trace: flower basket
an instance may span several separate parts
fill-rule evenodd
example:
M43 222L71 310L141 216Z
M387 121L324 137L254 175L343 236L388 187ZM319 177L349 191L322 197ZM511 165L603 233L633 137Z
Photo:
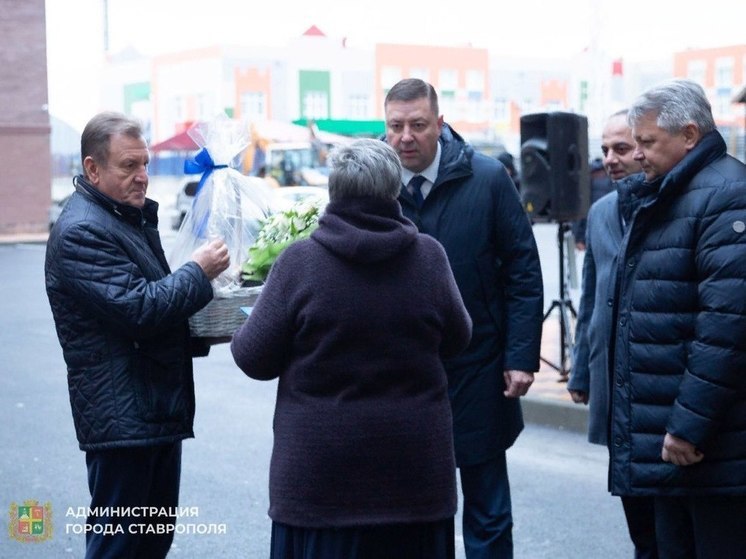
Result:
M240 308L253 306L261 291L262 285L251 287L243 287L235 290L228 294L218 295L204 308L192 316L189 320L191 335L195 337L216 338L231 337L234 333L246 320L247 316Z
M287 210L274 213L261 221L261 227L255 241L248 249L248 257L242 267L242 279L250 281L264 281L278 256L289 246L298 240L308 238L317 227L319 218L322 212L321 202L298 202Z
M216 297L227 296L240 286L241 264L248 248L255 240L261 220L280 208L273 190L262 178L245 176L236 168L232 167L249 142L249 130L246 124L229 118L223 112L210 122L201 122L191 127L187 132L196 144L202 147L198 154L184 162L185 174L202 173L192 204L177 234L169 261L170 268L174 270L190 260L195 250L212 239L222 239L228 248L230 263L228 268L211 281Z

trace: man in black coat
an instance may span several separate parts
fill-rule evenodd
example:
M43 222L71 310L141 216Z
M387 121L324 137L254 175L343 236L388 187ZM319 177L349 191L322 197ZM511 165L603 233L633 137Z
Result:
M147 198L149 152L139 123L117 113L102 113L89 120L80 139L84 174L75 178L76 190L49 235L45 266L46 289L67 368L72 413L80 448L85 451L91 501L86 530L86 557L165 557L171 545L178 501L182 440L193 436L194 398L192 356L207 350L190 338L187 318L205 306L213 297L210 281L229 266L227 246L218 239L197 249L188 263L170 274L157 229L157 203Z
M397 151L404 169L400 202L404 212L423 232L435 237L444 247L461 294L473 322L472 340L466 351L445 363L453 412L455 448L463 493L463 531L467 558L513 557L511 504L505 454L524 426L519 398L526 394L538 369L543 315L543 283L538 253L530 223L522 207L516 189L502 165L494 159L477 153L439 116L437 95L433 87L420 79L405 79L394 85L385 98L386 141Z
M611 371L610 484L613 494L624 496L655 496L656 537L661 558L742 557L746 548L746 289L746 166L726 154L726 145L718 131L702 87L690 80L669 80L643 93L630 108L629 120L636 145L634 156L645 173L624 179L619 186L619 210L628 226L619 251L613 307L610 358Z

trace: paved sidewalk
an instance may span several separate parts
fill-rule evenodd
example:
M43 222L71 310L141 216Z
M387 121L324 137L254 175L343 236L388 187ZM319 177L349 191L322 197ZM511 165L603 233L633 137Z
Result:
M38 233L34 234L30 233L25 233L23 234L0 234L0 244L13 244L36 243L46 243L48 237L48 233Z
M535 380L527 396L522 399L525 422L554 427L559 429L583 433L587 433L587 420L588 410L587 406L574 404L559 373L550 366L542 361L540 371L535 376ZM553 363L559 363L559 322L557 316L551 314L544 323L542 341L542 357ZM41 234L0 235L0 244L33 243L45 243L48 236L45 232Z
M525 422L555 427L559 429L583 433L587 432L588 406L573 403L567 390L567 386L558 371L542 361L540 370L535 376L535 380L527 396L522 399ZM544 323L542 339L542 357L553 363L559 363L560 349L559 319L554 315L550 315Z

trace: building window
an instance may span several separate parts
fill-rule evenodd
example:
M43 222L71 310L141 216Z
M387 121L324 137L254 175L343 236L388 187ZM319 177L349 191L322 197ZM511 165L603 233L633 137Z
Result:
M357 94L348 96L347 103L347 118L360 120L368 118L368 104L369 100L367 95Z
M212 102L212 98L211 94L207 93L201 93L196 95L196 120L208 120L212 118L213 114Z
M410 72L410 78L420 79L426 82L430 83L429 70L426 68L412 68Z
M463 115L463 111L459 111L457 103L458 72L453 69L440 69L438 77L438 85L441 113L451 120L460 120Z
M303 100L303 117L311 119L325 119L329 118L328 111L328 97L325 91L306 91Z
M698 83L704 87L705 86L706 72L706 64L704 60L698 59L689 61L687 65L687 77L693 81Z
M248 120L262 120L267 118L267 107L265 93L258 91L250 91L241 93L240 103L241 117Z
M476 92L483 93L485 88L485 81L484 72L477 70L470 70L466 72L466 88L469 93Z
M445 116L446 120L459 120L459 115L457 115L456 97L454 91L441 91L439 95L439 103L440 113Z
M392 88L397 82L401 80L401 70L399 67L385 66L381 68L381 85L386 92Z
M441 69L439 73L439 80L438 85L439 89L443 92L455 92L458 87L458 74L456 70L450 69Z
M733 117L732 106L732 88L717 88L715 102L713 105L714 116L723 119L729 119Z
M734 61L731 57L715 59L715 87L719 89L724 88L732 88L733 84L733 77Z
M315 119L329 119L331 92L331 79L329 71L306 70L299 70L299 94L298 92L299 105L298 109L302 118Z
M175 123L180 123L184 120L185 116L184 103L184 99L179 96L175 96L172 101L170 105L173 109L173 117Z
M485 116L483 109L484 94L485 86L485 81L484 72L477 70L470 70L466 72L466 86L467 94L466 117L469 122L481 122Z
M505 98L495 98L493 101L493 120L500 122L504 122L508 121L510 117L509 110L509 101Z
M469 122L480 122L484 119L483 110L483 97L481 92L469 91L467 95L466 117Z

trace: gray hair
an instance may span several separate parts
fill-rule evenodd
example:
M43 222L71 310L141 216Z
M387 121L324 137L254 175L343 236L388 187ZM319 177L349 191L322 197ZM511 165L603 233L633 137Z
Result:
M689 124L696 124L701 134L706 134L716 129L710 103L707 99L703 88L695 82L685 79L673 79L662 83L644 92L630 107L628 115L628 123L632 126L649 113L653 113L657 116L656 125L670 134L676 134Z
M399 81L389 90L385 98L384 108L392 101L412 101L423 98L428 98L433 113L439 117L438 95L432 85L420 79L414 78L407 78Z
M115 112L102 112L93 117L84 128L81 138L81 163L89 156L99 165L107 165L110 152L110 143L112 136L123 135L138 139L144 139L143 129L140 122L123 114Z
M329 178L329 197L331 202L348 197L367 196L391 200L397 199L401 188L401 179L402 167L397 153L387 144L380 140L374 139L358 139L349 144L334 148L329 155L331 170Z

